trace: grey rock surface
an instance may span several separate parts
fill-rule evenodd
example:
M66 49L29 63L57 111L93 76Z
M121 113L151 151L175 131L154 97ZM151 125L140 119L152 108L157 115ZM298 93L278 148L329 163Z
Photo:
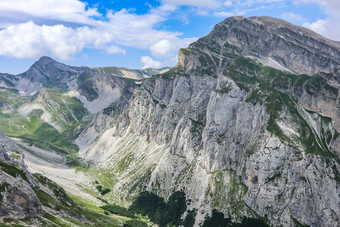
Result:
M8 138L0 131L0 188L1 192L0 199L0 224L4 218L21 219L29 217L41 217L43 214L42 206L34 190L32 189L36 184L32 175L27 170L19 147L12 141Z
M340 102L340 44L319 35L307 29L293 25L278 19L266 17L231 17L216 25L212 32L179 52L177 66L162 74L153 71L142 81L131 81L120 77L140 77L138 73L133 75L121 68L103 68L69 67L45 57L34 64L28 72L15 76L0 74L0 86L16 88L25 94L39 92L49 81L54 88L64 90L81 101L94 117L76 141L80 148L79 156L96 168L104 168L110 171L115 182L111 191L117 201L122 204L130 202L142 191L147 190L167 198L175 191L183 189L188 200L188 210L197 209L195 226L200 226L213 209L217 209L236 222L240 222L244 216L263 219L273 226L294 226L301 224L312 226L340 226ZM4 196L3 201L6 207L6 215L21 217L40 214L39 204L29 188L32 183L28 174L24 174L28 178L12 176L1 170ZM18 166L24 172L25 166L10 154L17 148L7 139L0 134L0 160Z
M232 17L218 24L210 34L180 51L178 65L166 73L144 81L142 87L136 90L129 105L84 154L84 159L103 167L114 169L113 174L121 176L113 190L127 199L145 188L167 198L175 190L183 190L191 202L189 209L198 209L195 225L200 225L212 209L217 209L239 222L243 216L265 218L273 226L294 226L298 223L314 226L340 226L339 110L339 75L337 69L340 63L340 43L329 40L309 30L270 17ZM127 157L136 157L126 163ZM121 173L122 162L125 168Z

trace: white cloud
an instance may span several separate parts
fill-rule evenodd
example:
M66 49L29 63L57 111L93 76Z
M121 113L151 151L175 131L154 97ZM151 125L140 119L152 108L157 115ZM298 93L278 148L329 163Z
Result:
M68 60L85 48L103 50L110 54L126 54L125 46L151 51L152 56L165 62L169 59L173 59L179 48L185 47L190 43L196 41L196 38L181 38L182 33L164 30L159 25L171 17L181 5L191 6L194 12L199 15L213 15L219 17L226 17L245 14L239 9L243 7L260 3L260 0L248 0L244 1L226 0L161 0L162 4L158 7L153 7L149 4L150 9L148 13L140 15L131 10L109 11L104 15L99 14L96 8L89 8L86 3L79 0L16 0L14 5L13 0L0 0L0 24L3 28L0 32L0 55L12 56L18 58L36 58L42 55L50 55L62 60ZM174 18L188 21L188 14L176 14ZM283 0L262 0L267 4ZM75 28L64 22L79 23ZM53 23L44 24L45 20ZM227 11L225 7L230 7ZM105 17L105 20L99 19Z
M227 7L229 7L233 5L233 2L229 0L226 1L222 4Z
M85 44L84 40L78 39L74 36L80 35L83 31L82 27L75 30L68 28L62 25L50 26L38 26L31 21L22 24L9 26L4 30L0 30L0 55L12 56L18 58L35 58L48 53L61 59L65 60L70 58L74 54L80 51Z
M153 55L158 56L164 56L168 54L172 49L173 47L170 41L166 39L163 39L156 43L151 46L150 49Z
M162 15L166 14L170 12L174 12L178 7L176 5L170 4L166 4L165 2L165 4L158 6L160 7L155 8L151 8L151 11L149 12Z
M28 22L17 26L10 26L5 29L7 30L0 30L0 55L12 56L18 58L26 58L35 57L39 56L43 54L43 52L39 46L41 42L39 32L41 35L41 30L39 26L37 26L32 22Z
M336 17L340 16L339 14L340 8L340 1L338 0L298 0L300 1L295 0L296 4L307 3L314 3L320 5L320 7L322 7L327 15L330 16L336 16Z
M126 50L119 47L115 45L112 45L108 47L106 51L110 54L126 54Z
M219 11L221 12L216 12L213 14L217 17L221 17L224 18L234 16L235 14L231 12L223 11Z
M302 0L298 2L297 3L297 4L306 3L312 3L319 4L320 6L324 11L327 17L323 19L319 19L313 22L305 23L302 25L329 38L336 40L340 40L340 29L336 29L339 27L340 15L340 1L338 0Z
M182 5L191 6L202 7L212 9L217 8L221 5L220 1L216 0L163 0L164 3L172 5Z
M204 16L208 16L209 15L209 11L207 10L202 10L200 9L195 11L197 15Z
M6 23L12 20L13 22L13 17L9 15L15 15L15 19L20 21L26 18L31 17L49 19L53 20L85 24L92 25L96 22L90 18L96 16L100 16L96 8L86 8L87 4L78 0L14 0L0 0L0 15L6 16L8 17L2 17L0 23Z
M220 3L221 3L219 7L214 9L213 9L211 14L215 16L216 17L220 17L224 18L237 15L251 14L255 14L253 12L259 11L270 10L279 8L284 7L285 3L286 0L227 0L223 1L221 0Z
M83 26L74 28L63 25L55 25L51 26L45 25L38 25L32 21L10 25L0 31L0 55L12 56L18 58L36 58L42 55L50 55L62 60L68 60L85 48L90 48L104 50L109 53L117 53L124 54L127 52L121 46L133 47L146 50L150 50L154 56L163 57L177 54L177 50L182 47L186 47L188 44L197 39L183 39L179 38L181 33L155 29L158 24L167 19L160 13L171 8L161 9L154 8L151 13L140 15L135 14L125 9L117 12L108 12L106 16L109 21L104 21L96 20L94 26Z
M339 27L339 23L340 17L339 19L333 18L327 18L325 19L320 19L314 22L310 23L304 23L303 26L308 28L322 35L331 39L340 41L340 30L335 28Z
M298 14L291 12L284 12L281 16L283 19L288 20L294 22L299 22L304 20L302 16L299 14Z
M309 22L304 23L303 26L308 28L318 33L322 34L326 34L327 32L326 25L327 27L327 21L323 20L319 19L321 20L318 20L312 23L307 23Z
M153 60L150 56L142 56L140 60L144 65L142 68L160 68L162 67L162 63L158 61Z
M169 55L175 55L180 48L186 47L191 43L197 40L197 38L188 38L184 39L174 39L170 40L166 39L161 40L158 42L152 45L151 44L150 50L153 55L159 58L167 58L171 56Z

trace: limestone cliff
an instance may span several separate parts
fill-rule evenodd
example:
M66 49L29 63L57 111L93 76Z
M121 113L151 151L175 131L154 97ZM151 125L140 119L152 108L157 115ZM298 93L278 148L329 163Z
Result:
M81 150L80 155L95 166L112 170L112 175L117 181L114 187L118 200L129 200L145 189L166 197L176 190L184 190L189 202L188 210L197 210L195 225L200 225L212 209L217 209L239 222L243 216L263 218L272 225L294 226L300 224L315 226L340 226L340 168L339 164L340 146L340 121L339 84L340 44L325 38L309 30L270 17L232 17L218 24L210 34L180 51L178 65L166 73L145 80L140 88L135 91L129 103L91 145Z

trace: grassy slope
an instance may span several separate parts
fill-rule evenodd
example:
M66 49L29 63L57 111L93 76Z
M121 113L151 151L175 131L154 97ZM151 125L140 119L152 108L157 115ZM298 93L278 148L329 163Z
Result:
M77 155L79 147L73 142L82 128L87 122L83 121L83 118L87 113L81 102L75 98L67 96L57 91L49 89L45 89L39 96L34 99L26 97L21 97L17 92L10 90L0 89L0 103L5 101L4 108L0 108L0 128L7 136L19 138L30 144L33 144L45 150L52 150L66 156L66 164L70 166L77 166L82 165ZM38 103L47 111L51 117L51 120L61 126L62 126L62 130L59 131L52 126L41 119L43 113L42 109L34 110L26 116L19 115L19 108L27 103L29 105L33 103Z
M25 226L37 225L42 226L115 226L122 226L125 222L129 227L129 223L138 223L142 226L146 226L143 220L131 213L127 214L124 209L117 206L119 211L124 211L122 212L107 212L107 208L90 202L82 198L67 194L65 190L47 178L39 174L34 174L32 178L35 178L35 184L31 186L35 192L43 206L44 212L43 217L35 217L16 220L8 218L5 218L3 224L12 226L16 225ZM31 184L25 172L20 167L0 161L0 167L2 171L14 177L18 176L25 181ZM5 187L1 187L0 192L5 189Z
M30 99L27 97L22 97L14 91L4 89L0 89L0 102L5 103L3 108L0 111L0 128L7 136L20 138L45 149L52 149L64 153L75 153L78 151L78 147L73 142L86 122L81 119L88 113L82 105L80 101L75 98L69 97L64 95L60 92L47 88L39 98L40 103L51 116L53 122L54 122L63 127L61 131L56 130L55 128L41 119L44 110L34 110L26 116L23 116L18 113L18 109L25 104L30 103ZM11 109L10 113L3 111Z

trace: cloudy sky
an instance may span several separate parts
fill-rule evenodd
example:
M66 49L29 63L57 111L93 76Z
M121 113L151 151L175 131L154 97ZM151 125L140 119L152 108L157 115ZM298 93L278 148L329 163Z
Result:
M307 27L325 36L335 40L340 40L340 0L151 0L145 1L133 0L0 0L0 72L19 73L28 69L31 64L41 56L46 55L64 63L72 65L101 66L122 66L132 68L172 66L176 64L178 49L209 33L215 24L226 18L234 15L253 16L265 15L282 18L292 23Z

